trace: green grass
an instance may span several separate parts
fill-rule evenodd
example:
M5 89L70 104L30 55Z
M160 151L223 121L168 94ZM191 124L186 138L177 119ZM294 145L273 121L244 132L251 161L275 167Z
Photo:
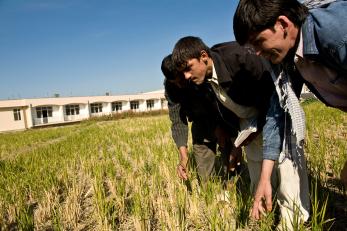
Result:
M309 100L303 104L306 115L307 132L305 152L307 159L309 174L311 181L311 192L312 216L310 225L312 230L328 230L331 226L336 230L343 230L346 226L347 215L346 190L339 180L340 173L347 158L347 114L339 110L327 107L321 103L315 100Z
M239 179L236 186L230 188L230 203L221 203L216 200L216 195L222 192L222 185L219 179L212 180L198 190L196 173L192 170L189 185L193 190L187 190L187 185L180 181L176 174L176 165L178 161L178 154L170 134L170 123L167 114L137 118L114 120L110 118L106 120L98 119L64 127L38 129L12 133L0 134L0 230L154 230L233 230L237 227L241 230L249 230L255 227L261 230L270 230L273 216L257 224L252 224L248 217L251 200L246 179ZM337 183L331 183L331 179L337 179L343 164L347 158L346 147L347 121L346 113L325 107L316 102L306 102L305 107L307 119L307 140L306 149L312 185L312 220L299 230L325 230L333 224L329 219L335 219L333 204L338 200L336 194L345 194L344 188Z

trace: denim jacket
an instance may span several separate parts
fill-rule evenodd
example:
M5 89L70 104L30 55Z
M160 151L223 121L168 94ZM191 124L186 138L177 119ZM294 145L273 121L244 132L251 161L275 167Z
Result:
M340 1L336 1L322 7L313 9L308 12L310 12L301 29L303 38L303 53L304 57L318 62L337 72L337 76L334 80L330 81L333 84L346 89L346 95L342 96L347 100L347 28L346 24L347 20L347 0L342 0ZM312 83L305 82L309 88L318 98L329 106L334 106L327 103L320 95Z
M347 20L347 1L338 1L330 4L323 8L318 8L310 10L310 13L302 26L304 47L303 54L311 59L319 60L331 68L337 70L347 73L347 28L346 24Z

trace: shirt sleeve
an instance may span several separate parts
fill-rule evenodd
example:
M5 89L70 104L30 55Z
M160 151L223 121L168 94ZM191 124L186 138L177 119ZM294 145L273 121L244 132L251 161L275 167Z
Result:
M165 88L165 98L167 99L168 103L169 116L171 123L171 131L172 137L177 147L178 148L183 146L187 146L188 138L188 127L187 116L182 112L181 108L181 104L175 100L174 99L173 95L174 93L171 88L169 84L165 82L164 84Z
M278 97L276 92L274 92L271 98L270 102L270 106L266 116L266 120L265 124L263 128L263 159L267 159L276 161L279 157L282 148L284 129L284 111L280 106Z
M178 148L182 146L187 146L188 136L188 125L186 117L185 116L184 120L180 114L181 105L178 103L174 104L170 104L168 105L169 111L169 115L171 122L171 129L172 137L177 147Z

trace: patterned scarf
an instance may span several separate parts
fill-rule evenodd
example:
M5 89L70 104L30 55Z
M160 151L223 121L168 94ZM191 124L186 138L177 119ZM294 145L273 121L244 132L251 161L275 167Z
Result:
M284 109L284 111L290 115L292 131L292 133L296 138L296 144L299 148L303 148L303 146L305 135L305 114L300 104L300 103L293 90L290 82L290 78L286 72L284 68L277 78L273 70L268 62L262 59L265 66L267 66L270 71L275 87L277 94L278 94L280 106ZM285 125L285 130L289 129ZM287 135L286 137L290 138Z

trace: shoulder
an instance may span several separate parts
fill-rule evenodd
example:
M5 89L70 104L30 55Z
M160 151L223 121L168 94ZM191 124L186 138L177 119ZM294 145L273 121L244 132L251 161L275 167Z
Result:
M306 31L306 33L314 33L317 37L320 44L324 48L334 49L336 46L341 45L341 42L346 42L347 38L347 27L345 26L347 19L347 13L346 15L347 7L347 1L338 1L330 4L324 7L310 10L310 14L307 20L312 24L312 31Z
M239 45L237 42L228 42L230 43L225 43L217 47L212 51L217 53L221 58L225 64L227 69L233 73L242 72L247 71L248 75L257 76L261 76L266 69L260 57L256 55L252 49L248 47Z
M180 103L180 90L177 86L172 83L171 83L168 81L164 81L165 96L169 103L172 104Z
M239 58L244 56L248 54L247 49L240 45L235 41L230 41L232 42L226 42L214 45L211 49L211 51L216 53L223 57L224 58Z
M304 43L304 54L318 54L320 59L324 62L339 66L343 65L345 69L347 65L346 57L347 41L347 29L346 25L347 17L346 10L347 12L347 1L336 1L324 7L310 10L310 13L305 22L302 28ZM309 52L313 51L313 53Z

